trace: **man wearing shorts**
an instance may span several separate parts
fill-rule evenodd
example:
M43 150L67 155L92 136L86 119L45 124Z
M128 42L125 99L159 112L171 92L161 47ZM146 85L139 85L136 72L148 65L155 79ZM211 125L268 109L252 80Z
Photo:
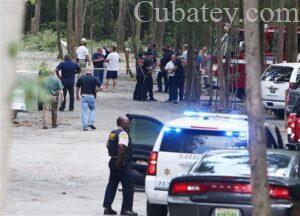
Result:
M106 62L107 60L108 66L107 70L106 79L104 85L104 90L102 91L108 91L108 89L109 81L112 80L113 82L113 87L112 92L115 92L117 84L118 73L119 67L119 63L120 57L117 51L117 47L118 46L114 45L111 47L111 51L110 53L107 57Z

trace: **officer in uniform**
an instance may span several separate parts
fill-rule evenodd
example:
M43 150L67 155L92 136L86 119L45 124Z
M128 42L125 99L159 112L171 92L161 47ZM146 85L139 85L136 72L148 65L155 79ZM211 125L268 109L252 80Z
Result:
M117 190L119 182L121 182L123 191L123 201L121 211L121 215L137 216L138 214L132 211L133 204L134 190L134 180L132 171L130 163L130 139L127 132L128 132L130 124L130 120L126 117L119 117L117 120L118 129L114 130L110 133L109 138L107 145L108 151L111 158L109 162L110 174L109 181L106 189L104 201L103 206L105 208L104 215L115 215L118 213L112 209L112 204L114 200Z
M151 62L152 63L151 59L149 57L150 53L145 52L143 57L144 59L144 64L142 68L145 74L145 97L150 101L156 101L158 100L154 99L153 92L153 79L151 71L152 66ZM148 97L149 94L149 99Z

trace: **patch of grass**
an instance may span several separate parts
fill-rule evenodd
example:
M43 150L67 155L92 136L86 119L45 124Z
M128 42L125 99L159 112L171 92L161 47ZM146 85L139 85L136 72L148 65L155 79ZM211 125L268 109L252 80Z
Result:
M51 52L55 52L57 51L56 42L56 33L52 31L48 30L47 30L39 32L35 35L29 35L25 36L24 40L24 49L28 51L34 51Z

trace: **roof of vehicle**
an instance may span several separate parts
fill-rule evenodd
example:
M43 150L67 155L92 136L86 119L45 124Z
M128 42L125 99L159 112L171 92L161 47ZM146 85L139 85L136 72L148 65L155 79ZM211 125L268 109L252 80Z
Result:
M236 154L241 153L247 153L250 151L247 149L225 149L223 150L215 150L207 152L206 154L211 154L213 155L225 153L232 153ZM283 155L285 155L293 157L300 157L300 153L299 151L295 151L274 149L267 149L267 153L275 153Z
M284 62L286 63L274 64L270 65L273 66L278 66L293 67L300 67L300 63L288 63Z
M171 127L189 129L209 130L226 131L244 131L244 132L248 131L248 121L243 119L217 118L211 117L205 118L207 117L191 116L190 117L186 117L174 120L166 124L167 127Z

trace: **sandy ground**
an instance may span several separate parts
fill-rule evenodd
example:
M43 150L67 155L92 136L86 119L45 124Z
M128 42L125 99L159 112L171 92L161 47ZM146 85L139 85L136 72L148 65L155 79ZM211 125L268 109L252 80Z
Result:
M166 94L156 94L157 102L140 102L132 101L132 94L134 87L134 82L123 73L117 93L100 93L97 99L96 131L82 132L80 103L76 102L75 111L59 113L59 129L42 130L42 113L34 109L27 114L19 115L18 120L20 124L13 127L9 170L10 172L7 199L5 211L5 215L103 215L102 203L108 178L108 171L107 163L109 159L105 145L109 131L115 128L115 121L117 117L128 113L148 115L163 121L167 121L181 116L184 110L191 109L187 105L181 104L176 105L162 102L168 98ZM35 64L47 58L54 66L57 62L52 56L44 55L40 58L35 55L26 58L23 53L20 58L19 68L24 68L34 62ZM146 198L144 193L135 193L134 210L141 215L146 215ZM122 200L122 193L118 192L113 208L119 211ZM283 125L282 121L268 120L272 123ZM36 74L26 75L34 80Z

